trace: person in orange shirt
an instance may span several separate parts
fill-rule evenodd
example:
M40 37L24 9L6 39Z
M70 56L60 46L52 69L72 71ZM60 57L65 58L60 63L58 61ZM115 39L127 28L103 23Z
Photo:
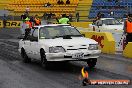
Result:
M26 25L27 23L27 28L32 28L32 23L31 23L29 18L27 17L25 20Z
M41 21L38 16L39 15L35 15L35 17L34 21L35 21L34 25L37 26L41 25Z
M124 24L124 28L122 29L124 29L124 33L126 36L126 44L128 44L128 42L132 42L132 14L128 14L127 20L126 20Z
M32 27L32 23L28 20L31 20L27 17L25 20L25 22L26 26L24 40L25 38L26 40L29 35Z

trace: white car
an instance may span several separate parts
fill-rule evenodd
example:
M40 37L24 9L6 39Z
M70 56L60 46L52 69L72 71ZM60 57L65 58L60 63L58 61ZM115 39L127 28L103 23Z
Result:
M124 22L128 19L126 18L124 18L120 20L120 24L121 22L124 26Z
M101 50L98 49L98 43L94 40L87 38L83 37L79 31L74 27L69 25L53 24L48 24L50 25L45 25L37 26L33 28L31 33L27 38L19 40L19 49L18 49L21 54L21 55L23 58L24 62L30 62L32 57L32 59L35 59L40 60L42 65L44 66L48 65L49 62L58 61L86 61L87 63L90 67L94 67L95 66L100 53L101 53Z
M95 29L95 31L105 31L110 32L116 30L123 30L123 24L119 22L119 21L113 18L101 18L101 19L95 22L95 24L89 24L89 27L92 28L94 27Z

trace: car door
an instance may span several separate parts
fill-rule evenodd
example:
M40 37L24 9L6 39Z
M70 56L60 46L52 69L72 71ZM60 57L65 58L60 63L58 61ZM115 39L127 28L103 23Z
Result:
M38 59L40 55L39 43L38 38L39 32L38 34L38 29L34 29L32 33L32 35L30 39L30 45L31 57L30 55L31 58Z
M25 46L23 46L25 50L27 55L29 56L30 52L31 53L29 49L30 49L30 42L29 35L28 37L22 40L24 45Z

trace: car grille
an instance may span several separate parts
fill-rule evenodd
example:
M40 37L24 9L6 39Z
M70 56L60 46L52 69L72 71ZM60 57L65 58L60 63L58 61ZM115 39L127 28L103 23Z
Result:
M86 50L88 48L79 48L77 49L66 49L69 50Z
M87 45L79 45L78 48L76 48L73 46L67 46L66 50L70 51L77 50L86 50L87 49Z

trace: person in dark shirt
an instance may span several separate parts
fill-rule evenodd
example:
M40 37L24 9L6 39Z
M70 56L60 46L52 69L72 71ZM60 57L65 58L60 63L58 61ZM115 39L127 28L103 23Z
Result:
M58 0L57 3L59 6L61 2L60 1L60 0Z
M73 18L72 14L69 14L69 19L71 23L72 21L72 16Z
M49 2L45 4L44 3L44 7L50 7L51 5Z
M66 3L66 4L70 4L70 0L67 0Z
M80 15L79 17L79 12L77 12L76 15L76 21L79 22L79 21Z
M24 23L26 18L27 18L26 14L22 14L21 17L21 19Z
M5 29L7 20L6 14L4 14L3 19L3 26Z
M34 26L35 20L34 16L31 16L29 21L33 24L31 25Z
M63 0L61 0L60 3L62 6L64 4Z

